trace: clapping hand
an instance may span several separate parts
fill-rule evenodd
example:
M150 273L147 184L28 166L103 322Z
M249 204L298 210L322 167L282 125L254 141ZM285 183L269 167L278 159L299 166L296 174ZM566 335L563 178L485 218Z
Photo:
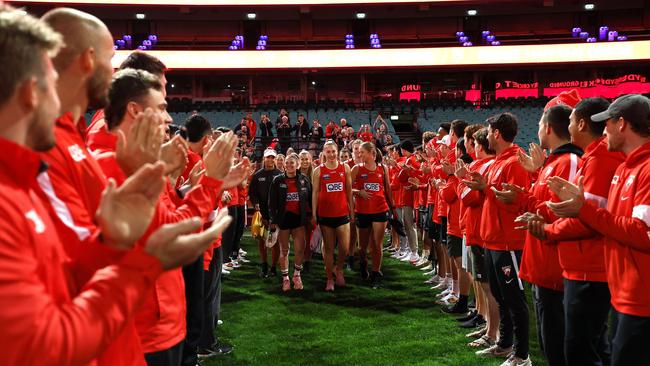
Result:
M497 190L496 187L490 187L494 193L496 198L506 204L512 204L516 201L518 193L524 193L525 191L523 188L513 184L502 183L503 190Z
M578 181L578 185L574 185L566 180L556 176L549 179L547 183L550 189L563 201L561 202L546 202L546 204L556 216L564 218L569 217L577 217L585 201L584 192L583 176L580 177Z
M518 161L527 172L533 173L537 171L541 167L542 167L547 157L546 151L539 146L539 145L535 143L531 143L529 146L529 156L520 150L517 153Z

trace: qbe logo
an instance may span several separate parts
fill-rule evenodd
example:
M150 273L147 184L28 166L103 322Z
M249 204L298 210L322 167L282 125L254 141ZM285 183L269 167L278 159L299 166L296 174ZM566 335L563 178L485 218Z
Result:
M330 183L326 185L326 191L329 192L339 192L343 191L343 183L339 182L335 183Z
M286 201L289 202L295 202L299 201L299 195L297 192L293 192L291 193L287 193L287 197Z
M378 183L365 183L364 185L364 189L367 191L378 192L380 189L380 184Z

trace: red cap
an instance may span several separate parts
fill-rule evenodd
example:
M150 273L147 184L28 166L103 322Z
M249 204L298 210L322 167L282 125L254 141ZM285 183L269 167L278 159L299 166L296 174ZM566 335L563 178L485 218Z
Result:
M573 108L582 100L577 89L573 89L569 91L564 91L554 98L549 101L545 106L544 111L554 106L559 105L566 105Z

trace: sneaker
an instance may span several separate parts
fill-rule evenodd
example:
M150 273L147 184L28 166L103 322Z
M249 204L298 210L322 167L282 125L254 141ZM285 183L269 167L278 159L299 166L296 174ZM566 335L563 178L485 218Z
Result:
M397 250L392 254L392 257L398 259L404 256L405 254L404 252Z
M247 256L248 253L242 249L240 247L239 251L239 255L243 257Z
M374 289L378 289L378 288L382 287L382 283L383 275L381 272L374 272L374 270L370 276L371 287Z
M427 259L423 257L420 257L420 262L419 260L416 264L415 263L416 267L425 268L430 264L430 261Z
M236 268L233 263L234 262L228 262L223 265L223 269L226 269L227 271L231 271Z
M299 276L294 275L293 278L293 286L295 290L302 290L303 288L303 284L300 276L298 275Z
M446 288L443 292L440 293L435 295L436 300L437 299L440 299L445 297L451 293L451 289L450 288Z
M213 345L213 346L209 348L199 348L197 351L197 356L199 360L205 360L211 358L215 356L227 354L232 352L233 348L232 346L224 344Z
M366 260L361 260L360 263L360 275L362 279L362 280L366 280L369 278L368 265L368 261Z
M451 314L462 314L467 313L468 310L466 305L464 306L459 304L459 302L456 302L453 306L449 307L444 307L440 310L444 313Z
M479 338L486 334L487 332L487 328L488 327L484 326L480 328L479 329L467 334L466 337L469 338Z
M328 292L333 292L334 290L334 280L332 279L328 279L326 284L325 291Z
M217 319L217 326L219 326L223 325L223 321L219 319L218 321Z
M442 280L443 282L443 278L442 278L437 275L433 275L429 280L425 281L425 283L434 285L434 286L439 284Z
M436 269L434 268L429 271L424 273L423 275L428 276L438 275Z
M398 259L403 262L410 262L412 255L410 252L407 252L403 257L399 258Z
M430 272L433 268L433 265L429 260L428 265L427 265L423 267L419 269L428 273L429 270Z
M459 327L469 329L479 327L486 324L487 323L485 319L484 319L482 315L477 315L477 316L464 322L460 324L459 323Z
M354 268L354 263L355 257L353 256L348 256L348 262L347 260L346 270L352 271Z
M277 270L275 266L272 266L270 269L269 275L270 277L274 277L277 276Z
M489 356L501 358L505 358L509 356L512 352L513 350L512 346L507 348L502 348L496 344L486 349L475 352L476 355L483 356Z
M437 304L444 306L450 306L454 305L458 302L458 298L452 293L451 293L446 296L436 301Z
M493 346L496 344L496 340L495 340L491 338L486 335L483 335L483 336L469 343L468 342L468 346L476 348L488 348Z
M240 265L237 261L232 261L228 264L231 264L232 268L236 269L241 267L241 263Z
M431 288L434 290L441 290L445 289L449 287L449 283L450 281L446 278L445 278L437 285Z
M461 322L465 322L477 316L477 311L475 310L471 311L468 312L468 313L461 317L456 318L457 321Z
M228 274L232 273L224 268L222 268L222 275L230 275Z
M343 270L339 269L337 269L335 274L336 276L336 286L341 287L345 287L346 283L345 282L344 274Z
M528 356L525 360L518 357L513 354L503 363L502 362L501 366L532 366L532 362Z
M420 261L420 256L416 253L412 253L409 258L410 263L415 265L416 263Z
M244 256L240 255L237 260L239 261L237 262L246 263L250 263L250 260L246 259Z
M260 277L264 278L268 278L269 276L269 270L268 263L264 262L266 263L262 263L261 266Z
M284 276L283 278L282 285L282 289L285 293L286 292L291 290L291 283L288 276Z

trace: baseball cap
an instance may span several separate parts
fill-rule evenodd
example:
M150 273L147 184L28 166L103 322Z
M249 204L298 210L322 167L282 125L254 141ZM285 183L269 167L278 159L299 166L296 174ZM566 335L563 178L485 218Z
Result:
M277 156L277 154L275 150L271 149L265 149L263 157L265 158L270 156L275 157Z
M650 99L644 96L637 94L629 94L618 98L604 111L591 116L591 120L597 123L601 123L611 119L623 118L633 126L642 131L646 131L650 130Z
M573 89L569 91L564 91L549 101L546 105L544 109L545 111L550 108L557 105L566 105L573 108L582 100L577 89Z
M451 139L450 135L444 135L440 140L436 140L436 143L439 144L443 144L449 147L451 144Z

